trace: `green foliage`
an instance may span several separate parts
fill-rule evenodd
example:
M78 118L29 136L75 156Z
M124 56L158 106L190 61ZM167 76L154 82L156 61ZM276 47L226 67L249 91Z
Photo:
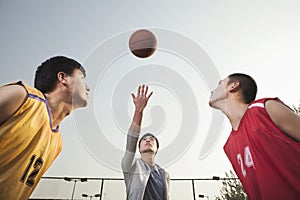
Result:
M293 104L293 109L296 114L299 115L300 115L300 105L299 103L298 107L295 107Z
M246 200L248 199L246 193L245 193L242 185L238 178L236 178L236 176L234 172L230 170L230 172L229 173L225 172L226 178L222 182L223 185L220 191L220 194L217 198L216 196L216 200Z

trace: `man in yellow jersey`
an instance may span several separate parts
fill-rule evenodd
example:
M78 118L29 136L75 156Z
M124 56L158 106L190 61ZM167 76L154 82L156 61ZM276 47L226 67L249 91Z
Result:
M74 60L63 56L57 56L49 59L42 63L36 70L34 88L21 81L13 83L0 87L0 189L0 199L11 200L24 199L28 199L42 176L46 171L60 152L62 148L62 144L59 126L63 119L69 115L74 109L87 106L89 89L85 82L85 71L81 64Z

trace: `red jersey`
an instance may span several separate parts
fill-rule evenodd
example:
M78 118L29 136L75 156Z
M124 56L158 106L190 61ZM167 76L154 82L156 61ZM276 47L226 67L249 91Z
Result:
M224 150L230 161L247 194L249 199L256 200L264 199L269 200L283 199L290 200L300 200L300 144L290 138L275 125L268 114L265 109L265 102L272 98L266 98L257 100L249 104L248 108L241 120L237 131L233 129L224 147ZM276 98L271 99L281 102Z

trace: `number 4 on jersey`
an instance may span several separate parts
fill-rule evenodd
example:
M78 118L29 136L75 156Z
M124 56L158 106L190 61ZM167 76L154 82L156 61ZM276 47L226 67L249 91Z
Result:
M252 158L249 146L246 146L244 149L244 161L243 163L242 155L239 153L238 152L237 159L239 164L241 168L242 173L245 178L246 175L246 171L244 167L244 163L248 168L253 167L255 170L254 162Z

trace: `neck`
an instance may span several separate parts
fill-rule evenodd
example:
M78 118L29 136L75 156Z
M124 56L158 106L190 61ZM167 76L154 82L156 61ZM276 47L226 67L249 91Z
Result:
M242 95L238 92L228 92L225 98L221 99L210 104L213 108L220 110L226 115L230 122L233 129L236 130L238 129L240 122L245 113L247 109L249 104L244 103L242 97Z
M61 99L59 95L51 94L51 93L49 94L45 94L45 96L48 102L48 104L50 111L52 123L52 128L56 128L61 122L64 118L70 114L72 110L72 105L66 104L63 99Z
M152 166L155 165L155 153L153 152L144 152L146 153L141 153L141 157L143 161L144 161L148 164Z
M239 102L234 102L230 104L227 104L225 109L223 111L229 120L233 129L236 130L238 129L240 122L246 111L248 107L248 104L243 103Z

